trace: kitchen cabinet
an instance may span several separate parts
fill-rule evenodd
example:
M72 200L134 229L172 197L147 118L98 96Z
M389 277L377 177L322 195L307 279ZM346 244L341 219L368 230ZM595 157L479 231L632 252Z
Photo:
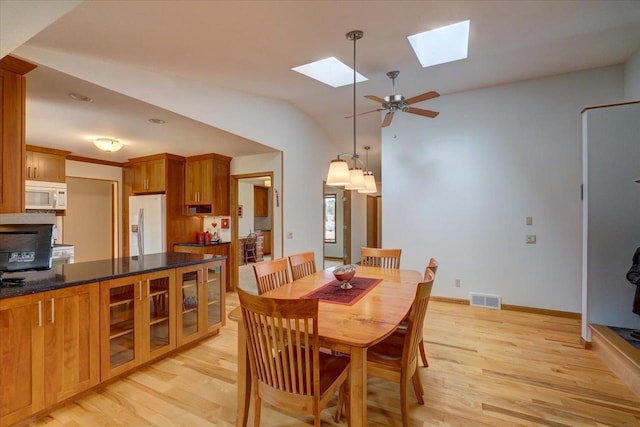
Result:
M181 253L207 254L225 256L227 257L225 261L225 271L230 273L231 257L230 243L218 243L220 244L206 245L192 245L178 244L174 245L174 251ZM230 281L230 274L225 274L225 287L227 291L233 291Z
M25 112L26 78L23 76L37 66L8 55L0 59L0 194L0 213L13 213L24 212L24 191L23 164L25 153Z
M175 329L175 284L174 269L156 272L104 281L100 283L101 301L101 374L103 380L120 374L176 348Z
M185 182L185 204L187 208L187 213L191 215L199 214L206 215L230 215L230 158L216 154L206 154L197 156L188 157L186 161Z
M133 170L133 190L135 194L154 193L163 193L166 189L166 181L167 167L165 158L152 156L146 158L130 159Z
M268 203L269 195L269 188L260 186L254 186L254 217L268 217L269 215Z
M100 379L99 363L98 288L97 283L24 296L0 300L0 354L2 359L0 365L0 426L10 425L64 399L87 389L99 383Z
M71 152L60 150L26 145L26 156L25 179L30 180L54 182L66 182L66 170L65 165L67 156Z
M222 286L225 282L225 268L222 260L199 265L183 267L176 269L176 279L179 296L177 300L177 342L179 346L189 343L212 333L216 333L226 323L224 314L225 306L224 298L225 294Z

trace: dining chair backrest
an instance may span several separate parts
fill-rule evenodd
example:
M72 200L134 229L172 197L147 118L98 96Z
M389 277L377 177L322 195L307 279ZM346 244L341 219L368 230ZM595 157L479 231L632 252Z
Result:
M273 260L259 263L253 265L257 285L258 293L261 295L271 290L290 282L286 257Z
M428 271L432 271L435 279L435 275L436 275L439 263L438 262L435 258L430 258L430 259L425 269L424 278L425 281L427 281L427 273Z
M419 346L423 336L423 328L424 320L433 285L434 275L432 271L427 271L423 282L420 282L417 286L415 295L408 318L406 338L405 337L402 359L402 364L408 367L417 365L417 357Z
M315 255L316 254L312 251L305 252L296 254L288 256L292 276L292 280L297 280L300 278L308 276L316 272Z
M400 265L401 249L378 248L361 247L361 265L366 266L399 269Z
M320 426L320 411L325 408L337 389L345 384L348 376L349 359L331 355L320 355L320 349L318 333L318 299L277 299L252 295L241 290L238 291L246 337L251 374L254 385L252 391L255 411L254 416L254 425L260 425L260 409L262 400L280 409L315 416L315 426Z

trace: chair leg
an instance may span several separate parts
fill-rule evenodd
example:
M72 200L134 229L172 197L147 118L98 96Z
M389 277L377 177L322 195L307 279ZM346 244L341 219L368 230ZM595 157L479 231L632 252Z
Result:
M429 367L429 365L427 359L423 340L420 340L419 347L421 357L422 361L424 367Z
M259 427L260 425L261 413L261 400L259 396L255 392L254 397L254 427Z
M413 385L417 400L420 405L424 405L424 401L423 397L424 393L419 375L418 369L417 368L412 378Z
M334 420L335 422L339 422L341 417L342 408L344 404L344 383L340 388L339 390L336 407L336 411L334 416Z
M400 386L401 404L401 411L402 423L403 427L409 427L409 417L408 412L409 414L408 401L408 379L404 372L401 376Z

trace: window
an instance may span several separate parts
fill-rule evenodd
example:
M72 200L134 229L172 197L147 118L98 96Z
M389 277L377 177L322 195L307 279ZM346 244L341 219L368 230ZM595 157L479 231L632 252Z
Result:
M335 215L336 213L336 194L326 194L324 197L324 243L336 243Z

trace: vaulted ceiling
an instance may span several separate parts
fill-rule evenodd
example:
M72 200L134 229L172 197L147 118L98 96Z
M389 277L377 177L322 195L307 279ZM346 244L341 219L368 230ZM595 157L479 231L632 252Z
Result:
M273 98L290 103L312 118L343 151L352 151L352 122L344 118L352 112L352 85L335 89L291 71L291 67L332 56L351 66L354 46L344 36L350 29L364 30L364 38L358 42L358 71L370 79L357 85L357 111L373 110L378 105L362 97L369 94L380 96L391 94L391 84L385 74L391 70L400 70L395 92L409 96L435 89L442 95L545 76L623 63L640 48L640 1L242 1L143 1L84 1L26 42L25 46L44 48L126 66L134 70L148 70L168 76ZM145 103L41 66L29 75L27 143L71 150L76 155L120 161L153 151L189 155L213 150L205 141L215 139L235 142L221 145L217 151L230 156L266 152L268 147ZM468 59L422 69L408 42L406 36L467 19L471 21ZM370 162L375 173L380 174L380 112L358 117L357 143L361 156L365 145L372 146ZM99 153L81 136L100 133L123 139L127 148L111 156ZM68 101L67 92L79 92L94 98L89 109L85 103ZM449 114L438 108L438 98L415 105ZM163 125L152 125L146 120L154 116L168 121ZM411 120L439 120L415 116Z

